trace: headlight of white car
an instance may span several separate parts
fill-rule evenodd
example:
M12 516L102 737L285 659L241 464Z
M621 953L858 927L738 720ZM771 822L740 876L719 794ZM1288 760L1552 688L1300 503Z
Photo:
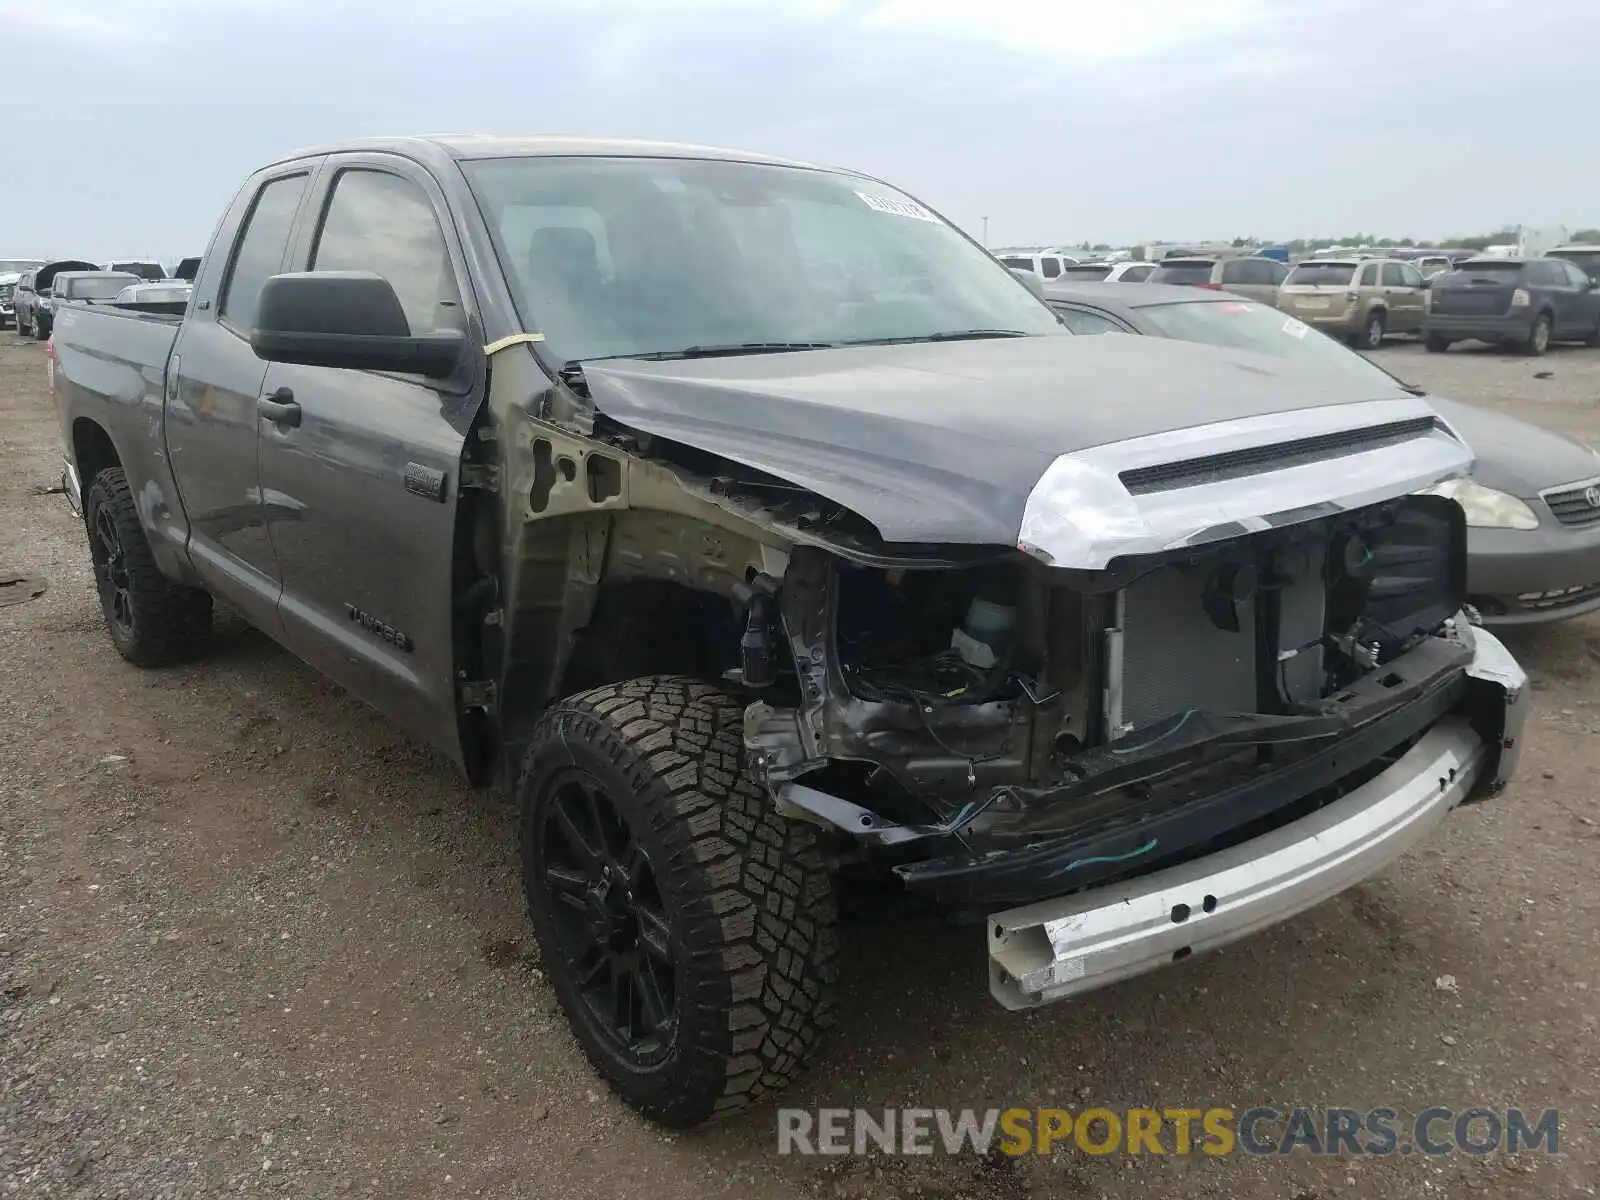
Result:
M1424 494L1438 495L1454 500L1463 507L1468 527L1525 530L1535 530L1539 524L1538 518L1525 502L1511 495L1482 485L1470 479L1459 478L1446 481L1424 490Z

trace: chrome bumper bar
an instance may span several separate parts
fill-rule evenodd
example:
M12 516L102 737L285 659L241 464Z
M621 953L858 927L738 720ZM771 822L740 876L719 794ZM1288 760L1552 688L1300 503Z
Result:
M1301 912L1379 871L1425 838L1469 794L1495 789L1509 776L1519 752L1527 706L1526 678L1498 640L1474 628L1475 657L1467 672L1473 679L1500 687L1506 699L1500 747L1485 742L1464 716L1451 715L1438 722L1399 761L1349 794L1292 823L1209 856L1143 877L990 915L987 925L991 992L1004 1007L1019 1010L1085 992L1234 941Z

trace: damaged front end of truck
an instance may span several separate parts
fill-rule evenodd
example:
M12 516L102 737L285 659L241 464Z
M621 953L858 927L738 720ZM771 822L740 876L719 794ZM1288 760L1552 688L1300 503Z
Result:
M928 499L880 474L877 494L821 464L759 454L734 424L690 430L625 367L602 367L500 415L508 484L502 584L511 598L501 678L527 680L543 699L605 674L583 664L624 637L605 598L650 581L670 587L653 602L675 611L691 595L708 606L654 639L696 644L697 671L742 693L747 766L783 814L817 826L838 869L880 869L907 892L987 927L992 992L1008 1008L1040 1004L1221 944L1299 911L1370 874L1420 839L1454 806L1496 794L1514 770L1527 696L1517 664L1464 610L1465 527L1459 506L1426 490L1470 466L1470 452L1420 398L1408 397L1253 415L1081 447L1022 474L1010 543L896 538L919 527L902 505ZM960 480L933 472L934 481L962 505Z

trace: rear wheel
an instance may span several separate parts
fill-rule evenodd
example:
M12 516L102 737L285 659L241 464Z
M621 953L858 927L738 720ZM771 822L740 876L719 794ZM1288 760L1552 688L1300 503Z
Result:
M1374 312L1368 316L1359 340L1361 348L1369 351L1376 350L1382 347L1386 329L1386 320L1383 312Z
M1448 338L1435 334L1426 334L1424 341L1424 345L1429 352L1442 353L1447 351L1452 343Z
M762 789L744 771L740 703L711 685L676 677L651 677L589 691L554 703L536 726L517 784L524 888L542 963L575 1034L596 1069L629 1105L659 1123L683 1129L729 1113L786 1086L814 1055L830 1018L836 966L835 898L812 828L780 817Z
M139 521L130 488L120 467L99 472L85 497L84 510L96 585L110 638L124 658L140 666L162 666L195 657L205 649L211 628L212 598L206 591L174 585L159 571Z
M1526 339L1522 344L1522 348L1525 353L1535 356L1541 356L1547 351L1551 339L1552 323L1549 315L1541 313L1535 320Z

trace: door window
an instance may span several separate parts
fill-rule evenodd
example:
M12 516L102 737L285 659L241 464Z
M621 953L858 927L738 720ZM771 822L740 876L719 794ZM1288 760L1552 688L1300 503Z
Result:
M1040 259L1043 277L1047 279L1057 278L1061 273L1061 261L1057 258L1045 256Z
M1383 263L1382 268L1382 287L1401 287L1405 286L1404 276L1400 264L1396 263Z
M465 329L459 289L440 226L426 194L411 181L379 170L349 169L338 175L317 239L311 267L316 271L365 271L379 273L394 288L414 335L445 329Z
M1379 271L1379 263L1370 263L1362 268L1358 281L1358 287L1374 287L1378 285Z
M219 313L233 327L242 331L254 329L261 289L268 278L280 272L292 225L307 183L307 175L299 174L275 179L265 184L257 195L240 233L223 292Z
M1401 264L1400 268L1403 286L1414 288L1419 288L1423 286L1424 280L1420 271L1408 264Z

